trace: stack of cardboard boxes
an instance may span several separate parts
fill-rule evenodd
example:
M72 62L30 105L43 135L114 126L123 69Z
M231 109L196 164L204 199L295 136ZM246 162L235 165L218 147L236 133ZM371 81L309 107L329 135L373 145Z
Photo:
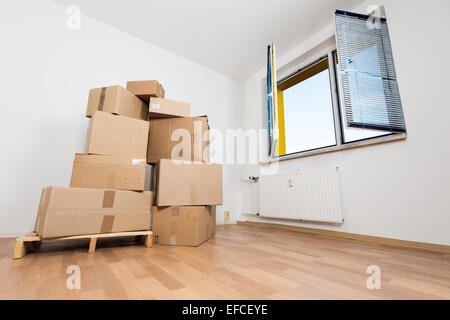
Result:
M120 86L98 88L90 90L86 115L90 119L85 154L75 154L70 187L48 187L43 190L36 223L35 230L42 239L77 235L144 230L149 230L153 219L154 242L159 244L196 246L215 235L215 206L222 204L222 167L217 164L209 164L209 130L207 117L190 117L190 104L164 99L165 93L163 87L156 81L129 81L126 89ZM156 187L156 200L152 191L145 191L147 163L156 166ZM152 219L152 206L154 199L157 206L154 210Z
M149 138L147 154L147 162L156 166L156 207L154 208L152 229L154 236L154 243L169 245L178 245L197 246L215 235L216 225L216 205L222 205L222 165L209 163L209 128L207 116L190 117L190 104L154 97L149 98ZM126 87L137 95L143 94L138 82L128 82Z

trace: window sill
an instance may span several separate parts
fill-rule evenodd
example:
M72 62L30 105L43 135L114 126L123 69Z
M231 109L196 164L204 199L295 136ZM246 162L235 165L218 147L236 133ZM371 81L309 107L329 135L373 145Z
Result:
M379 137L366 140L357 141L336 146L327 147L319 149L301 152L278 157L270 160L264 161L259 164L263 165L268 165L274 162L306 157L327 153L339 151L344 150L357 148L365 146L373 145L401 140L405 140L407 136L405 132L391 135Z

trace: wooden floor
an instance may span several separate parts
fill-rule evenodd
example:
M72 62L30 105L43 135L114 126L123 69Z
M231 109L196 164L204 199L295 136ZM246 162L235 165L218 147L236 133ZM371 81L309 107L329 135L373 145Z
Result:
M216 237L196 248L186 247L172 247L155 245L150 249L132 243L133 239L111 239L99 240L97 251L91 255L87 253L88 240L43 243L39 253L30 254L19 260L12 260L14 239L0 239L0 299L450 299L450 255L441 253L386 246L350 240L331 238L285 230L241 225L218 226ZM66 270L69 265L79 265L81 272L81 290L66 289ZM369 265L378 265L381 269L381 290L369 290L366 286L367 275L366 270Z

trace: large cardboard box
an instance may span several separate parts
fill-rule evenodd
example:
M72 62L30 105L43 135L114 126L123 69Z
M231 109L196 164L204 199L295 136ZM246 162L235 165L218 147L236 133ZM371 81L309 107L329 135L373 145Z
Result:
M222 205L222 165L196 162L181 162L163 159L158 162L157 171L156 206L178 206L201 205Z
M143 191L145 186L146 170L147 164L145 159L136 159L120 156L95 155L83 154L76 154L74 160L70 187L105 189L113 189L128 190Z
M56 187L48 187L43 189L36 222L35 230L42 239L56 237L116 232L147 230L150 228L152 199L152 192L142 192L78 188Z
M146 158L149 127L149 122L111 114L96 110L90 121L87 137L86 146L86 153L93 154L124 156L137 159L142 159Z
M178 118L156 119L150 120L149 139L147 154L147 163L156 163L161 159L173 159L191 161L200 161L209 162L209 147L210 139L208 121L207 115L202 117Z
M154 237L154 242L159 244L166 245L198 246L215 235L215 206L182 206L180 207L158 207L154 210L152 230ZM214 224L214 233L210 230Z
M127 89L138 97L145 102L149 104L150 97L154 97L163 98L165 97L165 90L159 82L155 80L147 80L143 81L127 81Z
M133 94L121 86L110 86L108 87L90 89L86 115L87 117L91 117L96 110L143 120L147 120L148 116L148 105Z
M190 117L190 104L188 103L165 99L153 97L150 99L148 111L150 119L155 118L181 117Z

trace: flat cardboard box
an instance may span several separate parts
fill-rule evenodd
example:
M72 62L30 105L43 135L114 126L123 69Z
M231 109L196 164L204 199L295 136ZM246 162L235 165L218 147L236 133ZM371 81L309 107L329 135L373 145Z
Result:
M143 191L145 186L146 172L147 163L145 159L136 159L120 156L95 155L83 154L76 154L74 160L70 187L105 189L115 189L126 190Z
M182 162L163 159L158 162L157 172L156 206L178 206L201 205L222 205L223 201L222 196L222 165L197 162Z
M173 159L189 161L198 161L209 162L209 145L210 141L208 121L207 115L202 117L178 118L156 119L150 119L149 140L147 154L147 163L156 163L161 159ZM183 129L186 131L179 131Z
M112 114L100 111L95 111L90 121L87 137L86 146L86 153L107 155L124 156L137 159L142 159L146 158L149 127L150 122Z
M215 206L182 206L180 207L158 207L154 210L152 231L154 238L154 242L163 245L198 246L213 236L211 232L211 227L213 224L215 229Z
M150 226L152 201L152 192L141 192L114 190L58 187L48 187L43 190L35 226L35 230L42 239L58 237L104 233L148 230Z
M160 98L152 97L149 103L148 114L150 119L157 118L180 117L190 117L190 104L188 103L165 99Z
M165 91L161 84L156 80L146 80L142 81L127 81L127 90L128 90L145 102L149 104L150 97L154 97L163 98L165 97Z
M147 120L148 116L148 105L133 94L121 86L111 86L107 87L90 89L86 115L86 117L91 117L96 110L129 117L142 120Z

